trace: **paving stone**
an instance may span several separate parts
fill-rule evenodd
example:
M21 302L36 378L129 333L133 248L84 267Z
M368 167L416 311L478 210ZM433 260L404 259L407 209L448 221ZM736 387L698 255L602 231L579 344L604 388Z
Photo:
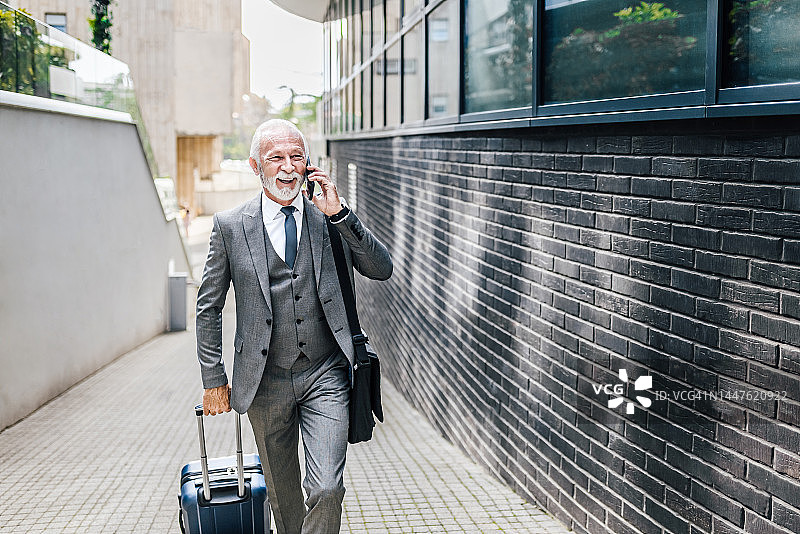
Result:
M177 500L180 467L199 456L193 406L200 401L202 394L191 319L189 331L159 335L111 363L0 434L0 533L173 533L179 533ZM341 533L481 532L546 533L561 534L568 531L546 513L528 503L444 440L387 380L383 388L386 423L377 425L372 442L349 447L345 476L346 492ZM207 446L211 456L232 454L236 447L232 416L205 418ZM211 218L200 218L190 229L189 253L193 260L204 261ZM230 361L235 317L233 309L227 309L224 318L226 361ZM244 451L256 451L247 419L243 417Z

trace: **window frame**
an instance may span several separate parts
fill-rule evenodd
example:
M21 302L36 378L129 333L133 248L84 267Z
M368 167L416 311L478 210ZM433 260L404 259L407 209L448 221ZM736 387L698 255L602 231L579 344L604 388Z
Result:
M696 89L678 92L560 103L543 103L543 29L545 0L533 0L532 83L529 106L465 113L465 85L464 80L466 0L458 0L458 33L459 51L458 108L456 114L443 117L429 118L429 92L428 17L447 0L425 0L409 14L400 13L400 31L387 38L386 0L360 0L370 7L369 36L362 37L361 47L364 52L345 78L341 72L339 80L333 80L333 73L328 73L332 85L322 97L332 111L332 97L351 83L361 92L361 107L370 105L369 124L363 124L349 132L335 133L326 127L325 136L333 139L361 136L470 130L564 124L578 124L738 116L757 116L779 114L800 114L800 82L792 82L724 88L722 80L724 0L706 0L706 33L704 85ZM398 125L386 126L387 116L386 60L389 48L400 42L400 62L405 61L404 36L419 23L423 24L424 46L417 58L424 74L423 121L403 122L406 116L403 72L400 68L400 121ZM374 125L375 70L379 61L383 62L382 112L383 124ZM380 9L382 42L373 42L376 8ZM332 0L328 14L334 18L340 14L343 0ZM368 103L363 97L364 76L368 76L371 89ZM359 0L353 0L352 6L359 6ZM333 122L343 118L331 117Z

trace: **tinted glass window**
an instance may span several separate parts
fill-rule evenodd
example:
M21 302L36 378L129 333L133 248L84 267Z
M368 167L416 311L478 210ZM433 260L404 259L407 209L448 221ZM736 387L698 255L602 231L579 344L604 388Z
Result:
M400 44L399 41L387 49L386 58L386 122L387 126L397 126L400 122Z
M383 0L373 0L372 5L372 42L373 52L380 50L384 42L384 7Z
M384 126L384 71L383 54L372 63L373 75L372 100L373 127L380 128Z
M424 68L425 63L424 56L424 33L422 24L417 24L407 33L403 37L403 122L410 122L424 119Z
M730 87L791 82L800 81L800 2L793 0L725 0L723 22L725 26L725 36L723 48L723 69L725 85Z
M532 61L532 39L533 35L532 14L533 0L466 0L465 71L465 112L471 112L523 107L531 105Z
M706 9L706 2L695 0L666 0L662 3L632 2L628 0L545 0L544 29L544 102L561 102L591 100L693 90L704 88Z
M459 63L453 59L459 57L459 5L458 0L447 0L428 16L428 117L433 118L454 115L458 113L459 98Z

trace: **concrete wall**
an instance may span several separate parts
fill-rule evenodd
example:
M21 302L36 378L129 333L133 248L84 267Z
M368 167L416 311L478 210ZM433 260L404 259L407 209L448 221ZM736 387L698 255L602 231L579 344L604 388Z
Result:
M2 184L0 199L0 368L0 429L13 423L113 359L165 330L167 311L168 262L174 259L177 270L189 271L175 221L166 222L134 125L0 105L0 173Z
M331 143L341 191L350 190L348 163L356 164L358 213L390 248L396 268L390 282L357 281L362 322L381 356L386 375L428 416L442 433L526 497L535 500L578 533L800 533L800 142L795 119L763 118L570 127ZM614 396L594 387L625 385L623 398L635 403L633 415L607 404ZM631 381L650 374L652 390L634 392ZM635 401L636 394L653 400L649 409ZM618 378L621 368L628 371L628 385ZM669 398L657 399L652 391L664 391Z

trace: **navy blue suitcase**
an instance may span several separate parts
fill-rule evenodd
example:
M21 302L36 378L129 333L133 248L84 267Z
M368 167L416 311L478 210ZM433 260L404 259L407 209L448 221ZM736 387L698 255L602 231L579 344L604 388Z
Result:
M241 420L240 415L236 413L237 450L235 456L207 459L203 422L203 406L198 406L194 409L198 419L201 459L187 464L181 470L181 485L179 497L181 531L190 534L270 534L270 513L262 467L258 454L242 455Z

